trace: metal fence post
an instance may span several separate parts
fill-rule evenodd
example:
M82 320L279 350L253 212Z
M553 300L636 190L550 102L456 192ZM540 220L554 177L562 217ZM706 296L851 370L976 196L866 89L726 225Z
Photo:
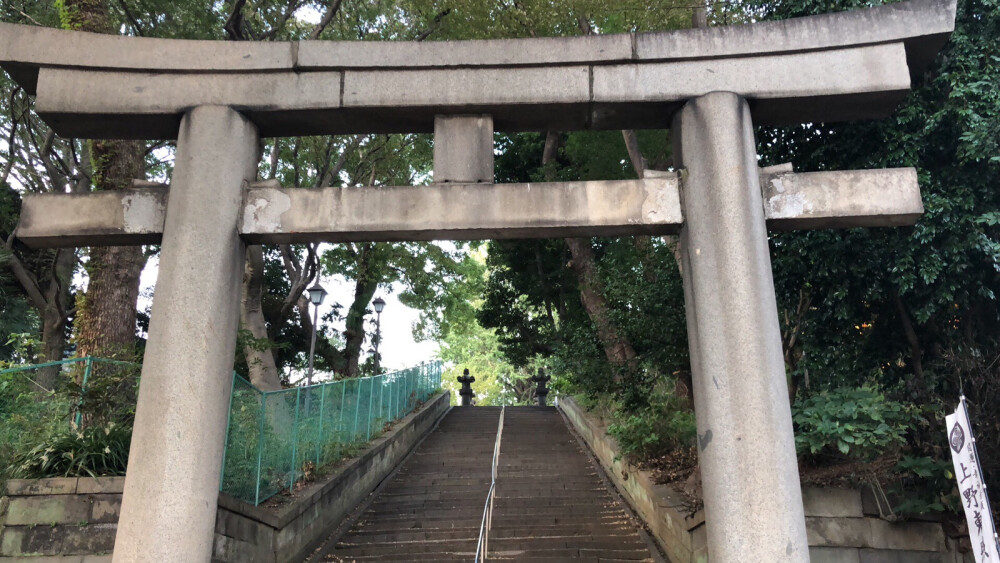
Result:
M229 404L227 412L227 420L225 436L225 443L223 451L222 464L220 470L220 482L219 487L220 493L223 489L226 461L229 444L229 435L232 418L232 409L233 397L235 389L235 384L237 375L234 370L232 379Z
M261 403L259 429L258 442L257 470L256 475L256 485L254 506L259 505L260 501L260 491L262 467L262 459L263 447L265 439L265 431L264 426L267 401L267 393L262 391L261 398Z
M342 380L338 382L342 389L342 397L340 409L339 414L338 431L338 435L343 434L344 430L344 412L346 393L346 382Z
M93 358L92 356L88 356L85 361L85 369L81 385L81 390L80 399L78 403L77 413L75 419L75 423L78 429L79 429L82 423L82 410L87 383L92 370Z
M356 388L357 388L356 403L355 411L354 424L352 432L352 442L357 439L358 435L357 432L359 409L360 411L361 393L361 379L354 379L357 383Z
M373 390L374 382L374 378L373 376L370 380L369 391L369 402L368 421L367 436L366 441L371 439L371 429L373 416L372 409L373 400L374 394Z
M379 414L379 420L382 420L384 425L385 420L383 418L383 404L385 384L386 379L384 375L380 375L380 391Z
M325 394L327 383L323 383L321 386L321 401L319 417L319 427L317 432L316 459L317 467L320 463L320 456L321 446L323 439L323 434L324 420L323 420L325 408Z
M295 478L298 436L299 416L299 405L302 386L296 388L296 397L295 414L293 430L292 447L291 466L289 490L293 489Z

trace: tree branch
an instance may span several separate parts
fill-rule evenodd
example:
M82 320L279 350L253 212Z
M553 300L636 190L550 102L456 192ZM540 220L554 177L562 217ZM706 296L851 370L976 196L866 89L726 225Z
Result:
M440 28L441 23L444 17L445 17L451 13L451 8L447 8L436 15L430 27L426 30L415 37L415 41L423 41L435 31Z
M7 253L7 262L8 266L26 293L36 309L41 313L45 308L47 303L35 276L26 269L21 261L13 251L12 247L15 233L11 233L5 242Z
M144 36L144 32L143 30L127 5L124 0L118 0L118 4L134 29L138 37L139 36Z
M322 33L330 23L338 11L342 3L342 0L331 0L321 20L312 31L309 36L310 39L318 39Z

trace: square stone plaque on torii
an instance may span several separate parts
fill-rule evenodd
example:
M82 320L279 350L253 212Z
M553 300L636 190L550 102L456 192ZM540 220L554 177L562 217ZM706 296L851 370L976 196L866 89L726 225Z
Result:
M923 213L914 169L801 173L786 168L758 169L752 124L792 124L885 117L899 104L954 28L955 0L912 0L879 8L740 26L589 37L414 43L304 41L267 43L166 40L98 35L0 23L0 65L36 99L36 112L60 135L90 138L178 139L171 185L80 195L25 195L17 238L32 247L163 244L114 561L206 561L210 560L237 324L245 244L628 235L680 233L686 308L710 555L712 563L809 561L808 550L766 230L910 225ZM657 173L635 181L493 184L492 131L667 128L671 128L681 173ZM429 186L304 189L256 182L259 137L379 132L435 132L435 183Z

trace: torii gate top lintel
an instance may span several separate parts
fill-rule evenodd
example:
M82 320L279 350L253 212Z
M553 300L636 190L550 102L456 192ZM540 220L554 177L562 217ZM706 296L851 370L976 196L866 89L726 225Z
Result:
M28 91L37 95L37 111L61 135L100 138L175 138L182 113L199 105L229 105L246 114L264 136L374 132L432 132L435 114L477 113L492 114L497 131L665 128L683 101L713 91L732 91L749 99L755 123L795 123L881 117L889 114L908 91L911 77L922 72L953 29L956 0L913 0L869 9L729 27L583 37L425 42L309 41L283 42L237 42L121 37L0 23L0 65Z

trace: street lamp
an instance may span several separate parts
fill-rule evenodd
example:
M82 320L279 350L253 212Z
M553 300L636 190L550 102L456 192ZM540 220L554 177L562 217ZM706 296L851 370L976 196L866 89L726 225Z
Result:
M384 309L386 302L381 297L377 297L372 303L373 306L376 313L376 333L374 345L375 354L374 373L375 376L379 375L379 358L378 349L380 341L380 317L381 313Z
M308 288L309 300L314 305L313 328L311 339L307 380L307 386L312 384L316 335L318 328L318 313L319 307L323 302L328 292L317 281L312 287Z

